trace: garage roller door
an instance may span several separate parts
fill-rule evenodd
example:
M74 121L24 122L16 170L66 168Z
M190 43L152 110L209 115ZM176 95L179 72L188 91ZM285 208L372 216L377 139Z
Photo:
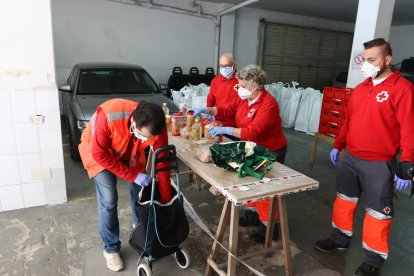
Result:
M347 70L350 58L353 37L352 33L339 32L312 28L287 25L266 22L262 20L261 25L259 53L258 55L259 63L268 74L268 82L285 82L298 81L302 87L312 87L318 89L331 85L331 81L339 71Z

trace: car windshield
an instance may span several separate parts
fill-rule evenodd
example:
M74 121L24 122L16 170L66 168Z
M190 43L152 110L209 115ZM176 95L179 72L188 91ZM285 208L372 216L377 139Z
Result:
M122 68L113 68L109 69L81 69L79 85L78 94L83 95L100 95L123 94L151 94L158 91L157 85L156 84L145 70Z

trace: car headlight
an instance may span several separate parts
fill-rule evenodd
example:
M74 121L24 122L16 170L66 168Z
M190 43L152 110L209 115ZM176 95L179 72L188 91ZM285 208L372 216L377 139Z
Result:
M77 127L81 130L85 129L87 125L89 122L89 120L78 120L77 123Z

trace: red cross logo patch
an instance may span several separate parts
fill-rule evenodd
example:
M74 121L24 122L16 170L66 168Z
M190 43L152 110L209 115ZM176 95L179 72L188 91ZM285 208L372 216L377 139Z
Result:
M379 93L376 96L377 103L378 102L382 102L386 101L389 97L389 95L387 91L383 91Z
M254 108L252 109L248 112L248 116L249 118L253 116L255 112L255 109Z
M391 208L389 208L388 206L384 208L383 211L385 214L389 214L391 212Z

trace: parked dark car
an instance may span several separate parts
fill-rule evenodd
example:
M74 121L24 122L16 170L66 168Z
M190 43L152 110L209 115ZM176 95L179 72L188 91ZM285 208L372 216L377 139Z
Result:
M161 106L163 103L167 103L169 110L173 112L178 110L174 103L165 96L166 92L166 86L162 85L158 86L149 73L139 66L131 64L111 63L79 63L74 66L66 83L58 88L62 93L62 98L63 112L68 130L69 135L70 155L73 160L79 161L80 157L78 149L81 133L100 104L112 98L122 98L137 101L143 101L152 102Z

